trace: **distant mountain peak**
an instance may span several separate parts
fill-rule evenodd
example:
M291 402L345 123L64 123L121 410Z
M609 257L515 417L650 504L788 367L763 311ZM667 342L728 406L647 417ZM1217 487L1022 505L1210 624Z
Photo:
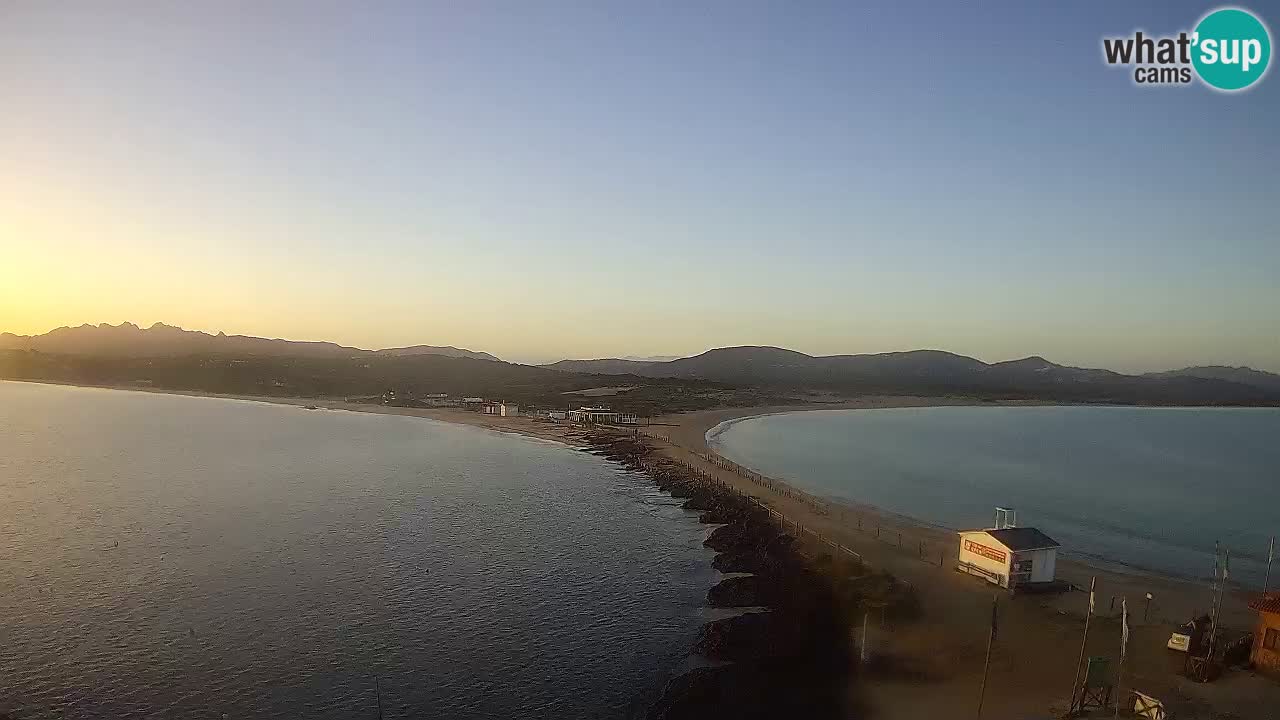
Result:
M1034 369L1045 368L1062 368L1063 366L1052 362L1041 356L1036 355L1024 358L996 363L995 366L1010 368Z

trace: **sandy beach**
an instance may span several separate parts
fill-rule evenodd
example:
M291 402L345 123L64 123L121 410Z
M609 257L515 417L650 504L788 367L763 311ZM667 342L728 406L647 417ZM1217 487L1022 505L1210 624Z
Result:
M889 663L860 687L877 718L967 717L975 709L988 631L994 586L954 571L956 540L952 532L865 505L837 504L807 497L776 481L773 489L708 460L707 431L721 422L756 415L822 409L877 408L976 404L959 398L870 397L837 403L721 409L661 417L640 429L659 453L709 472L719 481L772 507L792 522L855 550L871 566L891 573L919 588L923 613L919 621L883 628L875 616L869 621L872 646ZM1197 684L1178 675L1183 656L1164 647L1174 626L1209 608L1210 592L1206 586L1154 574L1116 571L1068 558L1059 559L1059 577L1083 588L1096 576L1098 611L1091 626L1087 654L1117 658L1119 650L1119 597L1130 599L1132 633L1122 690L1137 689L1160 699L1181 718L1266 718L1280 700L1280 685L1243 670L1231 670L1213 684ZM1067 707L1073 672L1080 648L1087 593L1072 592L1061 595L1001 596L1001 627L993 655L983 718L1058 717ZM503 418L460 409L412 408L353 403L339 399L221 396L193 392L176 394L235 399L321 409L408 415L514 433L581 447L586 432L582 428L521 417ZM1255 619L1243 594L1231 594L1224 603L1223 624L1233 630L1250 630ZM1143 599L1149 591L1154 597L1148 620L1143 620ZM828 549L812 542L815 555Z
M909 627L894 628L881 636L881 650L900 658L912 672L872 680L867 686L878 716L893 718L938 717L964 716L975 706L987 634L993 586L955 571L956 543L954 533L870 506L826 502L826 514L806 502L776 494L733 472L715 468L718 478L775 506L787 517L857 551L872 564L922 588L923 619ZM1181 717L1267 718L1280 697L1280 684L1239 669L1210 684L1197 684L1178 675L1183 655L1166 650L1165 643L1175 626L1210 607L1209 587L1151 573L1113 570L1063 556L1058 563L1058 576L1084 589L1096 576L1098 612L1091 625L1087 654L1119 657L1119 598L1128 597L1132 634L1123 685L1159 697ZM1001 632L994 653L983 718L1020 718L1059 714L1067 708L1074 664L1080 649L1088 593L1073 592L1061 595L1002 596ZM700 459L696 453L710 453L705 434L719 423L746 417L808 410L973 405L972 401L943 398L870 397L833 404L722 409L662 417L644 432L671 439L667 451L695 463ZM1257 616L1247 608L1247 595L1235 592L1224 600L1222 625L1239 631L1251 630ZM1143 622L1143 602L1148 591L1154 596L1148 620Z

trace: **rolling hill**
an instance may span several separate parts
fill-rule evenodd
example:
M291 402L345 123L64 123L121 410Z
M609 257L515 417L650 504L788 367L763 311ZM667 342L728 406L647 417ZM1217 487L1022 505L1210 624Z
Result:
M649 361L642 361L611 358L609 359L577 360L562 360L558 362L539 366L547 369L567 372L617 375L646 375L649 368L660 363Z
M119 325L100 324L58 328L42 335L22 336L6 333L0 334L0 350L33 350L46 353L69 355L129 357L158 357L202 354L237 356L298 357L325 357L336 358L378 354L393 356L435 355L497 361L496 357L490 354L447 346L420 345L374 351L344 346L329 342L311 342L264 338L240 335L211 334L158 323L144 329L126 321Z
M673 399L685 393L706 398L796 396L812 392L831 395L890 394L1068 402L1182 405L1280 405L1280 376L1246 368L1204 367L1141 375L1059 365L1039 356L994 363L939 350L820 356L769 346L741 346L714 349L695 356L666 361L621 359L567 360L539 367L502 362L493 355L448 346L418 345L373 351L325 342L304 342L192 331L158 323L146 329L128 323L59 329L37 336L0 335L0 351L5 353L6 376L101 384L147 381L158 387L196 388L245 393L354 394L394 388L417 392L461 392L549 402L553 394L609 385L642 385L652 390L653 403L672 407L688 405ZM627 393L638 400L650 391Z
M1221 380L1250 385L1280 391L1280 374L1265 372L1246 367L1208 366L1198 366L1177 370L1155 373L1148 373L1146 377L1161 378L1197 378Z
M936 350L851 355L815 356L781 348L764 346L745 346L714 349L696 356L667 362L635 362L613 359L603 360L563 361L545 367L562 371L628 374L645 377L695 379L740 386L806 388L848 393L889 393L919 395L958 395L1055 401L1172 404L1280 404L1280 387L1264 382L1273 375L1257 371L1222 373L1177 371L1173 373L1127 375L1108 370L1063 366L1037 356L997 363L986 363L974 358Z

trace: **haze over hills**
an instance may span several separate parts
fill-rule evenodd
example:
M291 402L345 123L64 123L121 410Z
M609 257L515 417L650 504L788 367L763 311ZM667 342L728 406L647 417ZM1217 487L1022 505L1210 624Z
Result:
M1162 378L1189 377L1222 380L1256 386L1280 391L1280 375L1245 367L1213 366L1199 366L1163 372L1147 373L1146 377Z
M736 385L809 387L858 392L1007 394L1058 399L1079 399L1200 404L1208 400L1233 403L1272 402L1280 398L1280 376L1250 369L1193 368L1165 373L1127 375L1108 370L1062 366L1038 356L990 364L967 356L935 350L850 355L812 356L792 350L763 346L744 346L710 350L697 356L666 362L639 362L615 359L561 361L543 367L567 372L634 375L643 377L697 379Z
M0 334L0 350L32 350L56 354L137 357L203 354L292 357L347 357L365 354L379 354L395 356L436 355L498 361L492 354L445 346L419 345L373 351L325 342L296 341L219 333L214 335L159 323L143 330L132 323L125 322L115 326L106 324L58 328L42 335L20 336L9 333Z

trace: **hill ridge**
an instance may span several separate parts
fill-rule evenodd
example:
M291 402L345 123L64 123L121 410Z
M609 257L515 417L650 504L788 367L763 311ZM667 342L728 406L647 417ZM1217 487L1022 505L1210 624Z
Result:
M378 354L398 356L417 355L437 355L499 361L495 355L451 346L420 345L370 350L324 341L303 341L235 334L229 335L223 331L213 334L158 322L145 329L128 321L115 325L104 323L96 325L86 323L75 327L63 326L39 335L18 335L7 332L0 334L0 350L33 350L50 353L73 355L100 355L122 357L140 357L197 354L240 354L273 356L338 357Z

